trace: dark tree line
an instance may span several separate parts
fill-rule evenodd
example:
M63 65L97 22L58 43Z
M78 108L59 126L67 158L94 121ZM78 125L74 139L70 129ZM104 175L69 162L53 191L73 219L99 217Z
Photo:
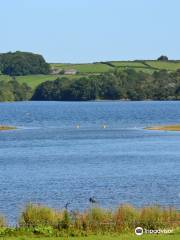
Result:
M44 58L40 55L31 53L23 52L13 52L15 53L10 52L8 53L0 54L0 71L4 74L12 76L17 76L35 74L47 74L50 72L50 68L49 64L45 62Z
M93 76L85 77L73 80L70 80L66 78L58 79L54 81L48 81L41 84L37 87L33 95L32 100L44 100L51 101L49 100L62 101L60 100L69 101L83 101L99 99L106 100L118 100L122 99L133 100L180 100L180 70L175 72L171 73L165 70L157 71L152 74L150 74L143 72L138 72L131 69L128 69L123 71L115 71L107 73L102 74L97 76Z
M59 101L81 101L96 100L100 99L105 100L174 100L180 100L180 70L173 72L169 72L165 70L157 71L152 74L150 74L143 72L138 72L131 69L129 69L122 71L117 70L105 74L82 77L78 79L59 78L53 81L48 81L41 83L32 93L32 89L26 84L21 84L13 78L10 82L4 81L0 81L0 101L14 101L31 100L52 101L50 100Z

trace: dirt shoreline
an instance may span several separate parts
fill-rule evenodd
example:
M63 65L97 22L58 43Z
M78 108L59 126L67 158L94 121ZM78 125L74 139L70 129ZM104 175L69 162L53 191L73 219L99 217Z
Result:
M180 124L176 125L172 125L160 126L146 127L145 130L152 130L167 131L180 131Z
M4 126L0 125L0 131L14 130L16 129L16 127L10 126Z

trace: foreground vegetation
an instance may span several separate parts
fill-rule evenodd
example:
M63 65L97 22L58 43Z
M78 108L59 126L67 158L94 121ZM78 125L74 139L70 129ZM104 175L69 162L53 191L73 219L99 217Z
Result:
M32 237L25 237L21 236L17 237L3 237L4 240L35 240L39 239L44 240L55 240L59 239L66 240L75 240L73 239L80 240L134 240L138 239L145 240L179 240L180 238L180 234L175 234L177 233L170 235L149 235L137 236L134 234L120 234L116 236L108 235L101 235L82 237L64 237L60 238L54 237L44 237L40 236Z
M169 229L174 231L170 234L163 234L163 238L158 239L176 239L176 237L180 236L180 213L178 210L171 208L162 208L158 206L150 206L139 209L129 205L122 205L114 210L102 209L94 204L88 209L83 212L75 211L70 211L66 208L61 210L56 210L40 205L28 204L20 215L19 221L16 227L10 227L7 225L4 217L0 217L0 236L10 239L9 237L20 237L24 236L29 237L52 237L61 237L65 238L70 237L75 237L79 239L87 237L87 239L103 239L115 239L132 239L135 235L134 231L136 227L141 227L148 230ZM144 239L153 239L147 235ZM158 235L162 237L162 234Z

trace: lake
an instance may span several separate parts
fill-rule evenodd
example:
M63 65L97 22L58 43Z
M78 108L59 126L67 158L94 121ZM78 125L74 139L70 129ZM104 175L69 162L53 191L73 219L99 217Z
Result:
M180 207L180 132L147 131L144 127L162 124L172 124L180 123L180 102L154 102L150 101L144 102L105 101L101 102L32 102L0 103L0 124L17 126L17 130L0 132L0 212L6 215L10 223L14 223L26 202L43 203L51 207L61 208L70 201L70 209L83 209L89 206L89 198L94 196L102 207L109 207L113 208L122 203L131 203L138 207L151 204Z

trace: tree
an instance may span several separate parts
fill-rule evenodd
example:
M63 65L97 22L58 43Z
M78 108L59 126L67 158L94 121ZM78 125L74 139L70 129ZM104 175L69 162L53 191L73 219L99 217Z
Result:
M32 100L45 100L68 101L83 101L100 99L115 100L123 99L136 100L144 100L148 99L159 100L163 100L180 99L180 70L172 73L165 70L156 71L152 74L146 73L140 71L138 72L131 69L127 69L123 71L118 70L113 71L96 76L92 75L87 77L82 77L78 79L69 79L65 78L57 79L54 81L48 81L41 84L37 87L33 96Z
M161 61L168 61L168 57L164 55L161 56L156 60Z
M25 83L21 84L15 80L12 80L8 82L4 81L0 81L0 101L19 101L30 100L32 95L32 89L26 84Z
M24 52L18 52L20 51L12 53L11 52L2 54L0 56L0 68L2 73L5 74L12 76L16 76L34 74L47 74L50 72L50 68L49 64L47 64L42 56L37 54L30 53Z

